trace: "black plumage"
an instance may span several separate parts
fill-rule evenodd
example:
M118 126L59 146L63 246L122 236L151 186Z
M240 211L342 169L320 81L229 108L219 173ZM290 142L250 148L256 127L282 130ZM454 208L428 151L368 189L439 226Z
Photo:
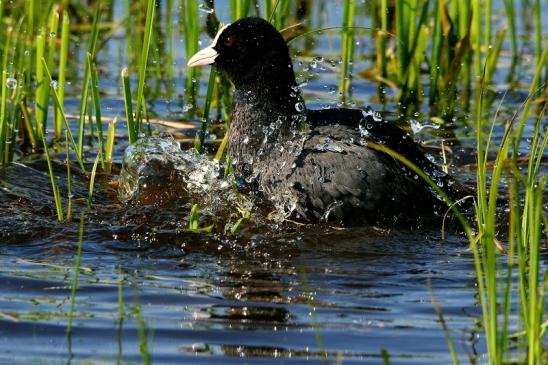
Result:
M390 156L367 147L370 142L382 144L408 158L436 181L454 201L461 198L468 192L461 185L427 159L420 148L405 131L384 120L372 110L341 109L307 110L297 85L287 46L279 32L268 22L259 18L244 18L221 29L210 46L198 53L189 60L189 66L199 66L213 63L228 76L235 88L227 154L234 166L236 176L267 199L283 214L309 221L325 220L348 224L377 223L403 214L411 218L437 211L444 205L429 186Z

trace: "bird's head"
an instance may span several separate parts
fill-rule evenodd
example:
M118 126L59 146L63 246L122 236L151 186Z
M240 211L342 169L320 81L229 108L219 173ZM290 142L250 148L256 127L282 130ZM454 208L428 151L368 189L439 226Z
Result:
M267 21L260 18L250 17L240 19L234 23L226 25L219 30L211 44L191 57L188 62L188 67L194 67L214 64L225 73L238 90L251 86L267 89L276 88L280 85L295 86L295 78L287 45L281 34Z

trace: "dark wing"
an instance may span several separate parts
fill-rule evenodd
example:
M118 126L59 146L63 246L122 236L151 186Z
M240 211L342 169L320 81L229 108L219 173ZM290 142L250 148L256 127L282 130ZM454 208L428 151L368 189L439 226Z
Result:
M284 202L285 210L295 212L302 218L313 221L320 220L362 224L366 222L374 224L404 213L410 216L417 216L419 211L432 213L435 204L440 205L423 184L403 172L401 165L387 155L363 146L360 142L359 133L354 129L342 126L320 126L311 130L298 155L285 154L286 149L278 156L277 161L285 161L281 164L277 164L263 173L261 184L266 195L276 202Z
M375 113L369 108L364 110L336 108L335 109L313 110L308 110L307 117L307 121L312 127L319 126L335 125L337 124L355 129L361 132L362 136L367 139L383 145L405 157L428 175L438 186L442 188L452 201L457 201L468 195L472 194L471 191L456 180L450 175L444 172L435 164L427 158L423 150L413 139L411 135L394 124L380 117L380 115Z

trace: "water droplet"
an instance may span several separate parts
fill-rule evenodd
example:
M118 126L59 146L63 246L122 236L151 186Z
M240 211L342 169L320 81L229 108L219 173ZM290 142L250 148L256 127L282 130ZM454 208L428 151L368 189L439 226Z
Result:
M51 31L49 35L51 36L49 37L53 37L52 38L56 36L56 33L52 31L52 33Z
M304 106L303 103L299 102L295 104L295 108L297 111L298 112L302 112L304 110Z
M12 89L16 88L18 83L16 79L12 77L8 77L6 80L6 87L7 85L8 89Z
M199 9L201 11L208 14L212 14L214 13L214 9L208 7L204 4L200 4Z
M58 81L57 80L53 80L50 82L50 86L54 89L57 89L58 85Z

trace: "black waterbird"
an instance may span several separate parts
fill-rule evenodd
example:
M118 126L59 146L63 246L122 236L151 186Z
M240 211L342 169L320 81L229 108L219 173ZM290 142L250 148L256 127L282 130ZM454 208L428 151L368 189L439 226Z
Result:
M366 146L372 142L381 144L402 155L419 167L441 187L452 200L458 200L466 194L466 189L432 163L406 132L381 118L379 114L371 110L343 109L307 110L296 81L287 45L280 33L268 22L259 18L243 18L220 29L211 45L195 54L188 62L189 67L215 64L235 86L227 154L235 169L236 177L255 188L281 212L288 216L309 221L323 220L345 224L373 224L404 215L415 219L426 213L443 212L447 207L428 185L391 156Z

